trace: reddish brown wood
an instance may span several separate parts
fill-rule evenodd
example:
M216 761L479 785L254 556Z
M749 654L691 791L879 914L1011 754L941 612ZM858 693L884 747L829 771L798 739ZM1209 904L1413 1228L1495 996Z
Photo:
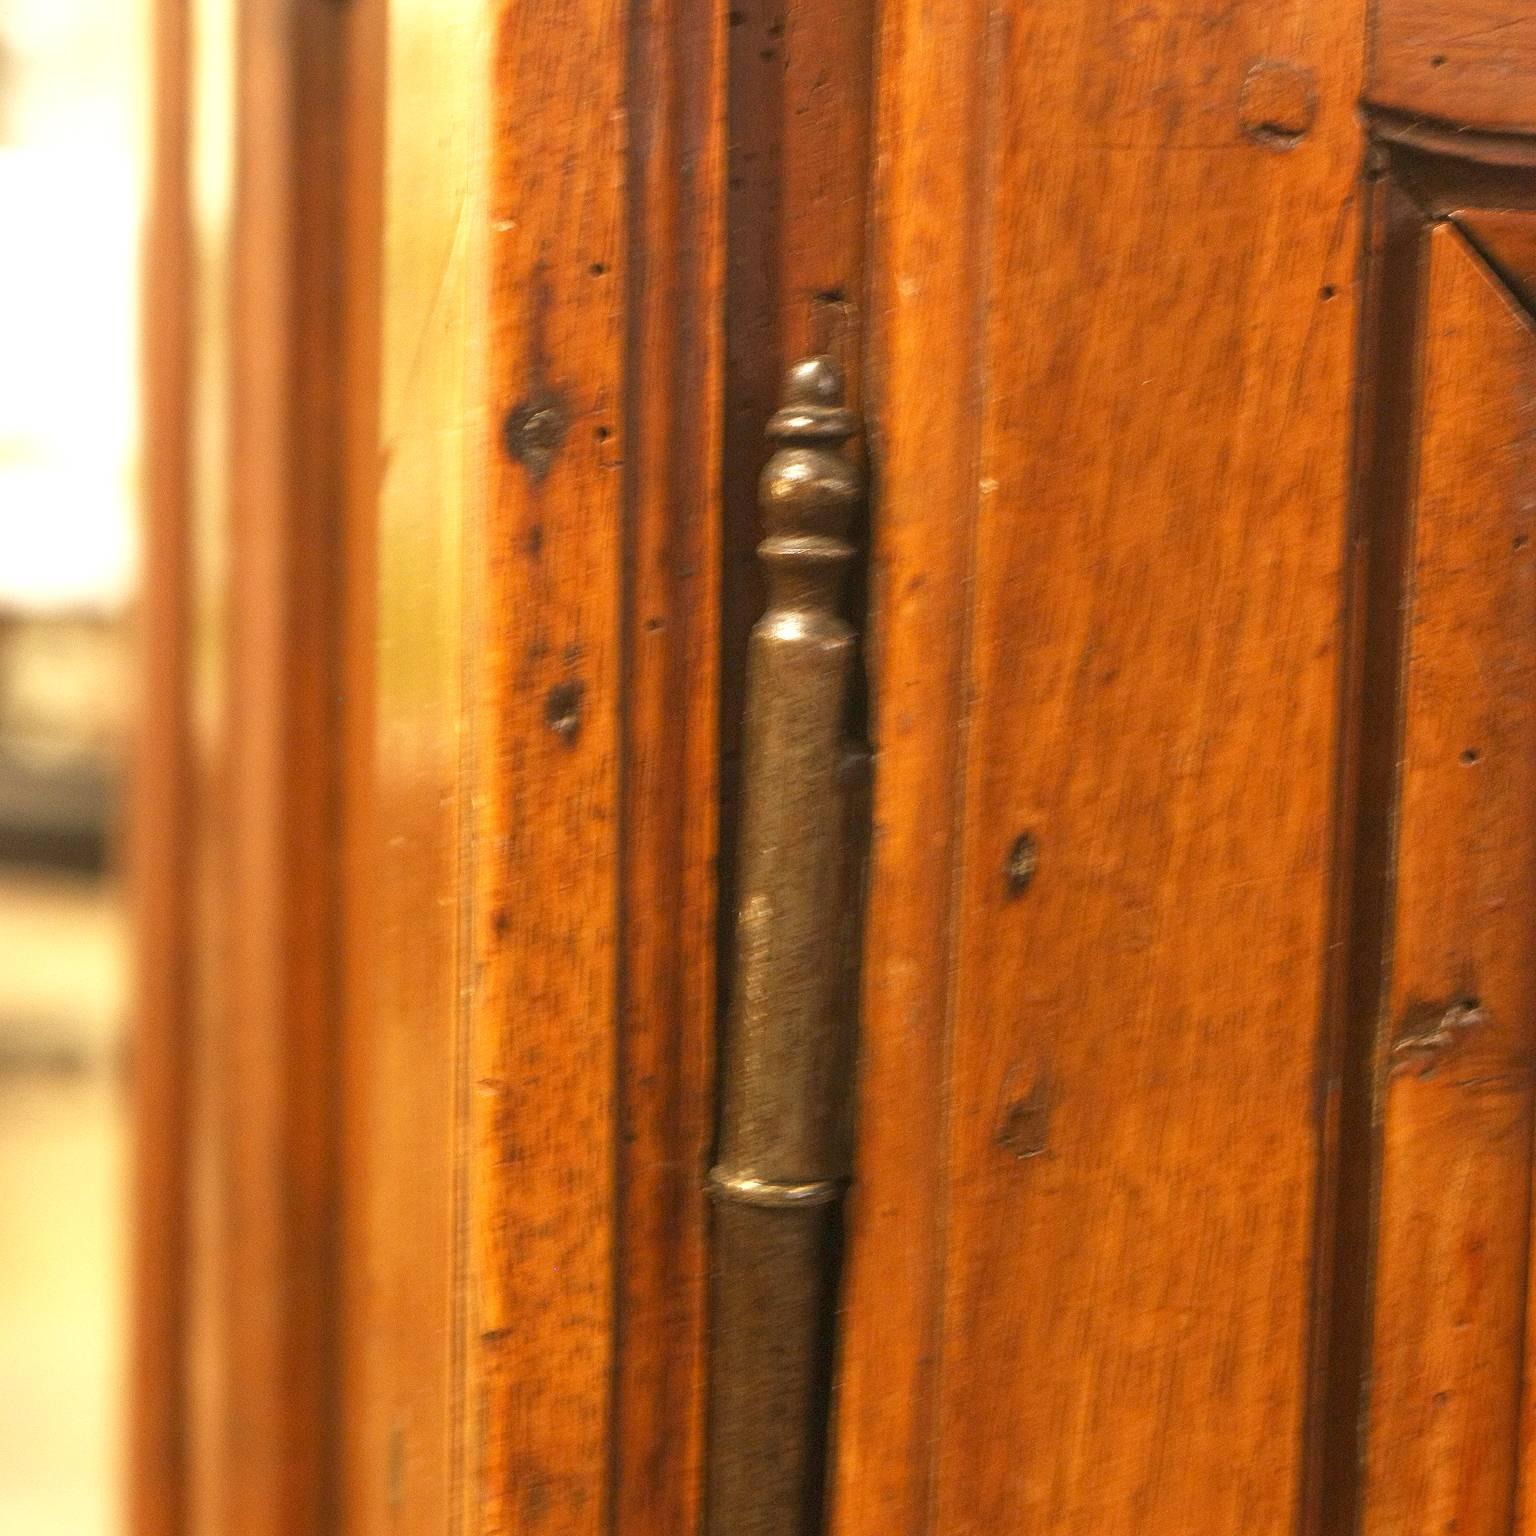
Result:
M713 1136L715 866L718 766L721 417L723 340L718 311L723 285L725 19L712 0L640 0L630 14L626 418L620 435L625 477L625 579L621 613L623 642L621 967L614 1008L619 1047L616 1369L610 1455L615 1529L660 1535L698 1527L702 1456L707 1254L702 1183Z
M1366 231L1355 391L1355 482L1341 618L1342 679L1333 872L1332 957L1324 1008L1327 1042L1322 1069L1329 1087L1323 1106L1311 1400L1305 1494L1308 1530L1354 1530L1358 1523L1362 1459L1361 1430L1370 1359L1374 1236L1378 1165L1376 1093L1381 988L1387 954L1399 738L1404 552L1413 481L1424 216L1382 155L1368 166L1364 205Z
M552 1536L604 1530L613 1506L607 1467L614 1373L618 1050L613 1003L620 944L621 697L620 564L623 550L624 368L626 262L624 204L625 9L611 0L586 0L552 14L509 3L497 7L492 38L488 495L481 589L470 620L483 625L475 698L472 960L469 1330L470 1516L488 1536L536 1523ZM522 433L542 412L560 439L552 453Z
M1451 227L1432 234L1423 349L1422 417L1406 623L1394 904L1381 1057L1382 1165L1363 1531L1507 1532L1513 1520L1531 1179L1531 1073L1536 985L1523 938L1536 890L1536 656L1536 578L1530 565L1531 487L1536 481L1536 344L1527 318Z
M1527 210L1462 209L1457 213L1457 223L1479 255L1501 281L1509 287L1527 311L1536 312L1536 218Z
M200 1258L222 1379L200 1430L210 1461L201 1519L233 1533L321 1531L333 1522L336 1407L334 1037L339 995L339 576L341 409L342 14L324 0L302 4L241 7L237 20L233 223L230 229L226 657L209 855L210 948L220 968L207 1019L209 1174L217 1191Z
M979 409L981 251L975 239L989 173L983 115L987 30L983 7L968 0L887 5L881 21L869 420L878 512L872 522L871 731L876 759L864 972L856 1170L849 1206L849 1249L833 1471L833 1528L847 1534L925 1530L933 1496L936 1346L941 1329L942 1222L945 1197L945 1094L952 958L949 917L958 806L959 734L966 710L963 684Z
M346 931L343 1011L342 1530L430 1536L454 1529L467 1431L460 1346L462 1239L459 1197L463 1120L464 696L464 544L474 505L466 490L470 307L476 248L463 231L483 223L484 195L472 146L484 89L482 49L465 5L410 7L389 0L361 0L348 9L347 416L344 882Z
M159 967L146 992L144 1115L156 1191L143 1193L146 1261L140 1271L141 1307L157 1309L157 1330L140 1341L145 1436L136 1444L137 1519L146 1531L311 1532L334 1526L334 1449L341 1418L335 1395L333 1041L338 996L337 613L340 410L340 12L317 0L297 7L243 7L233 38L234 134L228 145L212 136L220 114L199 109L222 83L192 75L191 32L184 8L161 6L161 180L150 271L150 523L152 756L140 781L139 860L155 881L144 904L146 961ZM224 210L214 190L227 157L232 201Z
M1536 18L1524 0L1377 0L1371 33L1372 43L1367 76L1367 97L1373 104L1456 128L1525 133L1536 131Z
M842 1491L844 1530L961 1530L1145 1528L1292 1528L1300 1516L1320 1147L1314 1115L1330 894L1340 555L1348 500L1349 372L1353 341L1361 6L1199 7L1174 14L1059 4L1013 11L997 22L984 77L969 50L984 40L980 7L895 15L881 75L892 122L876 241L906 255L891 275L888 345L922 369L877 368L882 534L876 606L876 720L909 724L933 757L966 740L963 852L944 850L947 799L939 786L906 803L905 743L879 731L863 1103ZM936 1156L944 956L934 948L948 876L960 882L946 1151ZM940 1400L936 1496L881 1506L859 1486L921 1476L922 1373L936 1368ZM950 531L978 517L972 594L941 640L905 604L957 592ZM927 707L911 709L889 656L917 643ZM1023 895L1005 877L1020 834L1038 840L1039 868ZM964 689L942 687L965 611L975 633ZM931 1213L948 1205L943 1312L922 1279L944 1250ZM977 467L965 450L979 368L984 441ZM892 869L890 850L916 846L933 862ZM964 326L978 301L987 319L980 346ZM964 175L981 176L986 199L966 202ZM896 911L908 942L884 949Z
M488 498L483 581L476 598L474 881L468 1358L472 1433L465 1493L476 1530L596 1531L612 1520L669 1530L690 1521L697 1494L703 1279L701 1180L709 1132L713 830L708 818L715 764L716 538L708 510L718 474L720 206L723 40L716 11L688 0L651 10L595 1L553 17L505 5L493 33Z
M189 145L190 30L187 0L161 0L153 9L151 152L145 216L141 334L143 409L143 535L138 636L141 689L131 771L127 869L135 936L132 1066L134 1117L132 1324L128 1464L130 1469L128 1519L133 1536L184 1536L186 1529L186 1430L190 985L186 937L191 923L190 850L194 792L189 725L189 660L192 347L192 244Z

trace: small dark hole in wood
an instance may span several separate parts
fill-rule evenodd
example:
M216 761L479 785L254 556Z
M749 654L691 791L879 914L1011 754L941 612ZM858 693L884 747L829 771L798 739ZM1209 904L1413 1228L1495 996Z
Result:
M589 268L589 273L593 278L605 275L608 269L604 263L598 262L593 262Z
M548 725L562 741L569 745L574 741L580 730L583 687L579 681L568 681L556 685L549 690L545 703L545 714Z
M1429 60L1431 68L1441 68L1447 61L1446 56L1442 54L1435 54Z
M595 428L594 437L598 443L606 442L610 436L610 431L606 426L600 425Z
M1480 759L1480 753L1477 749L1469 748L1462 751L1460 755L1460 760L1463 765L1472 765L1477 763Z
M1038 845L1032 834L1026 832L1019 835L1010 849L1005 865L1005 876L1009 897L1013 898L1022 894L1032 882L1038 865Z
M1517 551L1523 550L1528 546L1529 540L1527 535L1522 534L1515 536L1512 542L1512 548Z
M1334 285L1329 284L1321 286L1320 293L1320 297L1324 302L1331 300L1336 296L1337 290Z

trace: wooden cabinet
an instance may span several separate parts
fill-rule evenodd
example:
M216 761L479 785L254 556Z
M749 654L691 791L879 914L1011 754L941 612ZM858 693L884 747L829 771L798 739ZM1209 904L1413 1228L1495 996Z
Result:
M805 1414L806 1461L835 1536L1505 1533L1535 1519L1528 1471L1536 841L1536 23L1515 0L1147 4L954 0L633 0L353 0L238 7L224 245L196 239L209 3L165 0L152 332L150 679L136 856L144 891L138 1533L728 1533L711 1511L710 1274L723 1263L704 1190L715 1138L750 802L794 783L742 784L748 629L759 611L757 480L785 366L819 352L840 365L870 488L844 611L863 637L845 728L872 751L850 1167L823 1354L830 1386ZM733 1514L732 1536L804 1536L784 1502Z

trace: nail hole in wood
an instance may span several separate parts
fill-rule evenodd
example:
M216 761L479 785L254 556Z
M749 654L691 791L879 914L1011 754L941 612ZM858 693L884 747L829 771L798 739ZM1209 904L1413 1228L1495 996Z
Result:
M580 731L583 685L578 681L566 681L551 687L546 697L545 714L548 725L566 745L572 744Z
M1032 883L1038 863L1038 845L1032 834L1026 832L1019 835L1010 849L1005 865L1005 877L1009 899L1019 897Z

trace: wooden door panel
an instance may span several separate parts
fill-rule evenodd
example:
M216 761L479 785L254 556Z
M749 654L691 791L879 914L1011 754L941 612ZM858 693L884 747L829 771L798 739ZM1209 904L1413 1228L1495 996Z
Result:
M1364 1531L1506 1531L1513 1515L1529 1221L1532 1035L1536 982L1529 958L1528 927L1536 890L1536 653L1536 584L1529 551L1536 475L1536 343L1528 318L1453 226L1443 223L1428 238L1417 477L1404 598L1401 762L1387 991L1380 1049L1382 1140Z
M937 1184L944 1292L925 1376L938 1404L935 1530L1287 1529L1301 1497L1323 1130L1316 1115L1329 913L1340 566L1349 490L1348 378L1353 340L1358 135L1351 109L1364 33L1359 6L1205 7L1158 20L1141 8L1009 7L989 33L965 5L946 6L934 32L982 39L985 87L969 99L960 83L887 148L889 183L904 187L876 224L889 264L873 318L896 359L937 310L969 358L955 390L887 368L878 383L880 581L874 633L877 775L862 1146L844 1402L857 1423L905 1365L863 1359L883 1330L869 1269L909 1261L912 1188ZM949 1063L925 1040L908 1062L947 1084L939 1137L890 1169L896 1133L888 1061L915 1030L942 1032L947 1010L922 998L923 977L889 980L878 945L882 907L925 912L938 897L892 867L915 813L928 849L940 848L944 795L908 805L906 677L886 670L912 641L927 583L946 589L950 527L973 530L965 678L934 702L964 733ZM985 168L972 207L913 185L930 136L969 146ZM962 446L980 409L975 469L907 473L909 446L945 430ZM953 244L981 243L975 273L915 269L906 251ZM902 33L888 89L900 93L924 57ZM873 1529L848 1465L842 1529ZM1022 837L1039 851L1027 890L1009 879L1010 857ZM947 646L931 646L924 689L942 688ZM907 517L923 517L928 539L902 537Z
M1373 22L1369 98L1375 104L1440 126L1530 133L1536 126L1536 95L1530 86L1536 70L1536 18L1524 0L1378 0Z
M200 822L187 854L162 851L166 816L141 806L157 989L145 1103L195 1107L193 1130L151 1143L145 1267L166 1289L143 1319L156 1402L140 1430L142 1528L182 1536L224 1509L239 1528L371 1531L685 1534L701 1524L718 899L731 903L741 674L761 425L784 361L812 348L838 353L865 417L872 490L867 682L875 765L856 1152L838 1333L829 1526L840 1535L1504 1532L1534 1500L1530 1228L1535 988L1525 931L1536 888L1536 347L1532 25L1511 0L882 1L575 0L564 6L360 0L342 17L262 4L235 49L239 252L231 270L191 263L184 105L161 122L164 270L196 272L175 319L228 311L243 342L158 366L156 715L184 739L152 759L167 804ZM161 0L166 73L193 71L181 0Z
M1348 113L1348 66L1361 18L1345 5L1275 23L1210 29L1204 48L1175 28L1135 43L1159 63L1141 92L1118 82L1078 109L1084 143L1042 167L1035 150L1055 101L1033 106L1031 60L1062 46L1018 25L1005 55L999 183L1020 198L997 208L977 557L949 1154L951 1184L939 1529L1103 1530L1131 1511L1146 1530L1195 1522L1212 1529L1285 1527L1300 1493L1319 1162L1316 1097L1327 930L1339 560L1347 499L1348 424L1327 399L1349 370L1355 141ZM1289 154L1244 138L1225 112L1250 57L1273 58L1319 93L1316 128ZM1038 845L1039 872L1021 894L1003 876L1008 850L1021 834ZM1031 262L1042 236L1068 244L1072 258Z
M882 8L879 41L867 431L878 475L872 524L869 650L871 737L878 753L863 956L857 1171L850 1198L833 1492L833 1527L848 1532L923 1531L930 1513L942 1264L946 1042L952 963L950 911L979 410L978 336L981 246L975 239L988 173L983 105L989 41L985 9L971 0L890 0Z

